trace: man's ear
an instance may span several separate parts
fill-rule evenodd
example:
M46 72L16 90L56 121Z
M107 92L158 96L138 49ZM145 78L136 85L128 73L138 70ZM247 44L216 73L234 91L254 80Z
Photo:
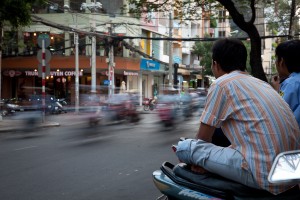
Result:
M219 63L217 61L213 61L213 62L215 69L219 71L221 69Z
M215 69L218 63L216 61L212 60L212 65Z

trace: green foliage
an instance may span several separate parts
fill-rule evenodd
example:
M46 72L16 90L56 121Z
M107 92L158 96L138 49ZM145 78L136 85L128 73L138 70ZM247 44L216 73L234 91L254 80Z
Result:
M212 59L212 55L211 50L214 42L210 41L201 42L203 41L197 41L192 48L192 53L198 56L198 58L200 61L200 65L203 66L204 66L204 74L207 75L213 75L211 69ZM247 52L247 71L251 73L250 58L251 45L249 41L243 41L244 45L246 46Z
M211 50L213 43L212 41L207 41L203 42L201 41L197 41L192 48L192 53L198 56L198 58L200 61L200 65L204 67L204 74L207 75L213 75L211 69L212 55ZM208 37L207 35L206 37Z
M42 3L45 1L43 0L1 0L0 5L0 27L2 27L5 22L10 22L11 26L15 28L19 26L24 26L28 25L31 21L31 17L30 17L32 6L35 3Z
M215 18L211 17L210 18L210 28L217 28L217 20Z
M279 0L275 1L271 1L269 6L265 13L266 14L266 18L267 24L271 34L274 35L280 34L288 34L289 22L290 15L291 9L289 2L286 0Z

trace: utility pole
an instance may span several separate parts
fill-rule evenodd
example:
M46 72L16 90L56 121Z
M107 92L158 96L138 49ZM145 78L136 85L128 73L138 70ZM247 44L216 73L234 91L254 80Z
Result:
M109 55L108 62L108 70L109 88L109 96L112 96L114 93L114 87L115 83L114 82L114 69L115 65L114 60L114 53L113 38L111 37L113 33L113 24L109 23L110 24L107 24L108 31L110 36L108 42L109 48L109 52L108 57Z
M78 114L79 112L79 58L78 39L78 33L76 32L74 32L75 51L75 113ZM77 13L76 16L76 29L78 28L77 25Z
M173 87L173 48L172 50L173 46L173 43L170 39L169 44L169 86L172 87ZM173 25L172 14L173 10L171 8L169 15L169 37L171 40L172 36L172 31Z
M288 39L293 39L294 37L294 22L296 7L296 0L292 0L291 7L290 21L289 28L289 32Z
M94 34L92 37L92 55L91 78L91 92L95 93L96 91L96 37ZM95 16L96 7L93 8L93 14L92 12L93 18L92 26L92 30L95 34L96 29L96 25ZM94 5L96 4L96 0L94 0Z

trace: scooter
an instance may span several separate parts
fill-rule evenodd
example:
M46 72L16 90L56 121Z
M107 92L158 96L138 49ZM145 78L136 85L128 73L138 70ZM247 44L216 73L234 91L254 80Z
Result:
M153 180L155 185L163 195L156 199L159 200L197 200L208 199L212 200L223 199L241 200L246 199L280 200L293 200L300 199L300 191L298 185L289 190L278 195L274 195L266 191L252 188L246 186L213 174L199 174L191 171L188 165L181 163L174 165L168 162L164 162L159 170L153 171ZM294 151L284 152L278 155L275 160L269 174L268 181L273 184L286 182L285 183L297 184L300 183L300 150Z
M156 102L154 98L144 98L144 100L142 104L143 106L144 111L154 110L156 106Z

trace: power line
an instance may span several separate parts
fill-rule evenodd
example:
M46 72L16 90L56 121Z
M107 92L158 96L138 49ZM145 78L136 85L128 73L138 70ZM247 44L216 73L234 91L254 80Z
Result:
M177 41L214 41L220 38L202 38L198 37L194 38L180 38L160 37L153 37L133 36L123 36L109 35L105 33L95 32L85 31L63 25L48 21L40 17L33 15L32 16L36 22L39 22L48 26L60 29L66 31L74 32L88 35L92 36L96 36L101 38L105 38L109 37L117 39L138 39L157 40ZM263 39L272 38L276 38L287 37L288 35L273 35L269 36L262 36L259 38ZM237 39L243 40L247 40L250 38L248 37L237 37Z

